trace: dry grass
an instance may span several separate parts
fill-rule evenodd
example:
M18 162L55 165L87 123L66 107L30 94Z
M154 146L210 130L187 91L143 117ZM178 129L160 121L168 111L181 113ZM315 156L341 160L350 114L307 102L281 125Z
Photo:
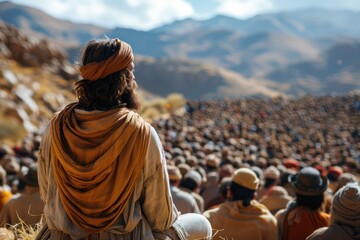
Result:
M20 141L26 136L26 132L19 122L13 119L14 118L9 118L1 115L0 120L0 140L1 142L10 144L11 143L16 143Z
M34 226L30 226L20 219L20 223L13 225L5 226L8 230L14 234L15 238L14 238L12 239L24 240L34 240L41 229L42 227L42 220L37 224ZM11 239L13 238L3 238L6 239ZM0 239L4 239L2 238L0 237Z
M183 107L184 107L185 101L184 97L180 94L174 93L169 95L165 98L157 98L153 100L149 101L146 102L143 107L140 113L141 116L145 119L149 121L153 120L152 119L172 113Z

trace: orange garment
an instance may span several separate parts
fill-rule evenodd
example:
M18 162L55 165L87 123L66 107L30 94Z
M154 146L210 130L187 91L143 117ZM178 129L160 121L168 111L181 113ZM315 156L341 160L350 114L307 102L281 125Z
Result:
M106 111L94 111L94 114L85 114L75 110L78 104L74 103L69 105L52 119L51 126L51 160L53 167L55 181L58 187L60 198L66 212L74 224L85 231L92 233L104 231L114 223L125 208L134 189L136 182L144 164L150 138L150 128L139 115L125 108Z
M5 204L9 201L12 196L12 193L11 192L4 189L3 188L1 192L0 190L0 211L2 210Z
M330 222L330 215L326 213L320 211L312 210L302 207L295 207L286 212L285 215L282 227L282 238L280 239L287 240L304 240L316 230L322 227L329 226Z

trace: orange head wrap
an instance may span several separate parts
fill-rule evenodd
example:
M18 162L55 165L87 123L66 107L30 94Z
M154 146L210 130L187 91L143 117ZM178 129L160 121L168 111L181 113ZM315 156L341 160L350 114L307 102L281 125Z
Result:
M87 80L94 81L105 77L111 74L124 69L128 67L134 60L134 56L133 55L131 46L125 42L118 39L114 39L119 45L119 51L107 59L100 62L93 62L80 67L80 73L83 78Z

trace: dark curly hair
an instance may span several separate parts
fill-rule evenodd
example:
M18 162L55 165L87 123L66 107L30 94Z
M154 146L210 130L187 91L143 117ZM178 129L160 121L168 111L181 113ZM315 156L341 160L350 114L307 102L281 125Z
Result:
M130 71L127 68L109 75L104 78L93 81L82 79L74 83L76 93L79 103L79 108L89 111L96 110L100 110L104 111L119 107L126 107L137 111L140 107L139 101L133 89L137 87L135 82L134 87L130 87L129 82ZM81 57L79 65L83 66L89 63L102 61L110 57L118 51L119 51L119 46L114 39L103 39L99 40L92 40L85 45L82 51Z

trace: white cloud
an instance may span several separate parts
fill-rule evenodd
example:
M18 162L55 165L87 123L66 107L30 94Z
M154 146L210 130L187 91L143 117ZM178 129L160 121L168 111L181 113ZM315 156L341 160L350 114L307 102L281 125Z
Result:
M219 0L219 4L217 11L221 14L228 15L239 18L246 18L251 17L257 14L263 13L273 9L273 2L270 0Z
M134 11L132 14L138 15L134 23L129 22L129 25L132 24L139 26L146 29L153 28L153 27L161 25L165 23L169 23L175 20L181 19L192 16L195 14L194 10L190 4L184 0L137 0L138 5L133 9Z
M360 0L301 0L202 0L31 0L13 0L15 3L27 5L40 9L55 17L81 23L90 23L109 28L120 27L124 27L147 30L171 22L189 17L197 18L201 16L211 17L216 14L221 14L228 15L239 18L247 18L259 14L271 11L295 9L313 6L336 8L344 8L356 10L360 10Z
M120 0L116 1L102 0L39 0L30 2L33 7L38 8L55 17L63 19L67 19L75 22L90 23L110 28L117 27L126 27L140 29L148 29L180 19L192 16L195 14L194 10L191 5L185 0ZM14 2L21 4L28 5L30 4L27 0L14 0Z

